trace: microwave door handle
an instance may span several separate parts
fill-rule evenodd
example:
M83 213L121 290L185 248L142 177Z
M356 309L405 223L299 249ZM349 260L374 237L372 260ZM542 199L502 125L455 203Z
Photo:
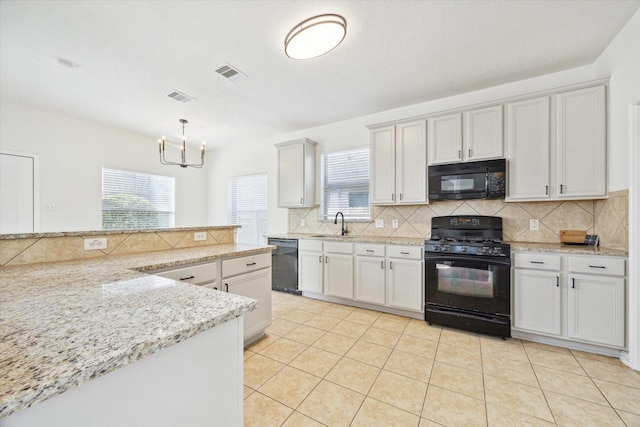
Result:
M486 197L489 197L489 180L490 174L489 169L486 169L485 176L485 193Z

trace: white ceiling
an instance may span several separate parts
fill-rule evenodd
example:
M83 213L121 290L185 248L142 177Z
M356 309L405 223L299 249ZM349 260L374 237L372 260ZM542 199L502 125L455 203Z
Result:
M185 134L190 141L206 140L209 147L252 140L572 68L593 62L640 6L639 1L161 1L0 1L0 97L152 136L181 134L179 118L189 119ZM347 18L347 39L329 55L306 61L294 61L285 56L282 43L289 30L300 21L320 13L337 13ZM213 71L228 62L249 76L243 80L231 83ZM175 89L198 99L184 105L164 96ZM73 62L73 67L59 65L58 58Z

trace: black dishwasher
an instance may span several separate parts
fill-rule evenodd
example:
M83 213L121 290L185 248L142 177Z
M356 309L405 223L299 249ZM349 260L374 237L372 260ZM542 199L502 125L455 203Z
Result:
M301 291L298 290L298 239L274 238L268 238L268 244L277 247L272 252L272 289L278 291L301 295Z

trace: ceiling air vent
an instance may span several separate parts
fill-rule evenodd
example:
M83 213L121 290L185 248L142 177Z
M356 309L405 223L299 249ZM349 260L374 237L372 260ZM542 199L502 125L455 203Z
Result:
M248 77L239 70L228 64L225 64L215 70L218 74L222 76L231 81L236 81Z
M177 101L184 103L188 103L196 100L196 99L190 96L175 90L168 94L167 95L167 96Z

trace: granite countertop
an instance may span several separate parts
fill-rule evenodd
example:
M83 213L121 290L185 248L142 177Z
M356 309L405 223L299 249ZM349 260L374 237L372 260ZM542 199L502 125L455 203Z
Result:
M283 234L273 234L264 236L270 238L307 239L329 241L335 241L353 243L391 244L423 246L426 238L398 237L350 235L345 236L324 234L285 233Z
M199 231L220 229L239 228L239 225L226 225L222 226L210 226L188 227L155 228L147 229L123 229L101 230L73 231L48 232L34 233L0 234L0 240L10 240L32 238L72 237L98 236L118 234L152 233L163 232L188 231Z
M241 315L256 308L256 300L143 273L146 271L214 260L232 256L242 256L272 251L273 246L221 245L105 257L97 259L35 264L0 268L0 418L21 410L91 379L102 375Z
M628 256L628 251L620 249L609 248L597 246L569 245L558 243L542 243L520 242L508 242L511 246L512 251L546 252L555 253L578 254L605 256Z

